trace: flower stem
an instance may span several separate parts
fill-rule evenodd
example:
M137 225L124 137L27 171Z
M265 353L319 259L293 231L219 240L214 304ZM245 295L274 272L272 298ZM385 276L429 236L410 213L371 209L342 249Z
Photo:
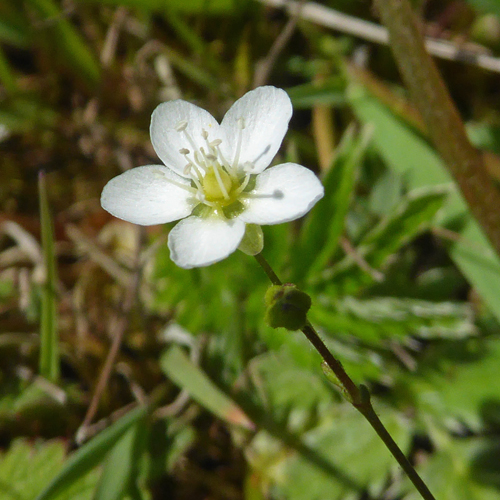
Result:
M283 284L279 278L273 270L267 261L263 256L261 252L254 256L257 261L261 266L269 278L271 282L275 285L281 285Z
M329 350L318 334L314 327L308 322L301 330L309 341L314 347L337 378L340 384L347 394L347 400L362 414L378 435L404 471L424 500L436 500L428 488L392 437L377 415L372 405L370 395L368 389L363 385L357 386L344 369L342 365ZM260 253L254 256L274 285L282 285L281 281L264 257Z

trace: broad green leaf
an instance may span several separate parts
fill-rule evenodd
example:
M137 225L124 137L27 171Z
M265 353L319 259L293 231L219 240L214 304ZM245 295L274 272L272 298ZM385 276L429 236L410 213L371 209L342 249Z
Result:
M39 178L39 191L40 213L45 276L42 288L42 296L40 326L40 374L53 382L57 382L59 377L59 341L57 321L57 292L56 259L54 247L54 234L48 200L44 173L40 173Z
M0 456L0 500L32 500L40 492L50 479L56 475L63 465L66 453L66 447L62 440L56 441L30 443L24 440L18 439L13 442L8 450ZM69 490L59 495L52 496L50 500L91 500L97 477L95 473L80 476Z
M135 425L147 416L148 408L147 406L134 409L91 440L71 455L60 472L36 498L36 500L52 500L58 495L65 491L74 484L77 480L103 461L109 451L131 427Z
M389 167L404 176L411 188L454 184L445 166L432 147L417 133L393 115L387 108L360 86L354 84L348 93L350 104L361 122L374 125L374 143L378 151ZM500 320L500 260L492 248L481 229L468 213L468 208L460 193L455 189L443 209L441 215L441 224L446 225L461 219L463 223L460 233L461 238L450 245L449 254L468 280L478 291L493 314Z
M308 83L286 89L289 96L295 109L310 108L316 105L344 105L346 101L345 96L345 81L339 77L333 77L319 83Z
M160 361L161 368L169 378L183 389L187 391L197 402L219 417L232 424L238 425L249 429L253 429L254 425L239 406L234 402L214 384L200 368L193 363L179 347L173 346L162 354Z

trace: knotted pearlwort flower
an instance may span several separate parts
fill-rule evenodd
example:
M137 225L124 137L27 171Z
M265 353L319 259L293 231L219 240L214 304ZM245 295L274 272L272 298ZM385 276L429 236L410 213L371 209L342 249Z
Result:
M150 130L153 147L165 165L150 165L134 168L109 181L102 192L101 201L103 208L118 218L141 225L161 224L182 219L169 233L168 243L173 261L182 268L190 268L210 265L225 258L241 245L247 227L247 241L249 234L258 235L262 225L283 223L304 216L323 195L323 187L315 175L305 167L292 163L282 164L266 169L279 149L292 114L291 102L285 91L266 85L249 92L233 104L220 124L206 111L186 101L176 100L160 104L153 113ZM261 249L261 245L249 243L257 254Z

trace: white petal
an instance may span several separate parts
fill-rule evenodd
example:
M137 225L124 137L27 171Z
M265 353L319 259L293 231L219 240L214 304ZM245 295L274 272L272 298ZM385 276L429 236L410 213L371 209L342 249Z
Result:
M247 161L254 165L252 173L260 173L269 165L279 149L288 127L289 121L292 115L292 107L290 99L285 91L271 86L263 86L249 92L237 101L233 105L225 115L221 124L228 141L221 144L221 149L229 162L233 162L236 153L239 131L239 120L243 118L244 126L242 137L241 150L238 163L243 166Z
M257 176L255 189L251 192L248 201L248 208L238 217L247 223L252 223L262 225L272 225L297 219L307 213L324 194L324 188L320 181L312 171L302 166L291 163L286 163L268 169Z
M236 250L243 237L245 230L245 224L239 219L226 220L218 217L201 218L196 216L192 216L179 222L169 234L168 243L171 253L171 259L180 267L187 269L206 266L224 259Z
M177 175L165 166L150 165L131 169L110 180L104 187L101 197L101 204L103 208L116 217L133 223L145 226L170 222L187 216L191 213L194 206L191 193L178 185L190 187L189 181Z
M186 157L178 151L182 149L187 149L192 153L188 156L193 159L193 147L185 133L189 134L197 149L202 146L206 151L206 143L202 136L202 130L207 130L210 142L216 139L222 139L220 125L207 111L193 104L183 100L175 100L160 104L154 111L151 118L150 133L153 146L157 154L164 164L171 168L178 174L184 176L184 169L187 163ZM187 122L185 132L179 131L175 128L183 121Z

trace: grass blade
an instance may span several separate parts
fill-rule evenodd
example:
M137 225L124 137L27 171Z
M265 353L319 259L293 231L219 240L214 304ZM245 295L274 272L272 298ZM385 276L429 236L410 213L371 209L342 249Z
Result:
M46 378L53 382L57 382L59 375L59 344L57 323L56 262L54 247L54 234L51 216L48 203L44 172L40 172L39 179L39 196L41 227L41 234L44 264L45 276L44 282L42 287L41 308L40 331L40 374Z

